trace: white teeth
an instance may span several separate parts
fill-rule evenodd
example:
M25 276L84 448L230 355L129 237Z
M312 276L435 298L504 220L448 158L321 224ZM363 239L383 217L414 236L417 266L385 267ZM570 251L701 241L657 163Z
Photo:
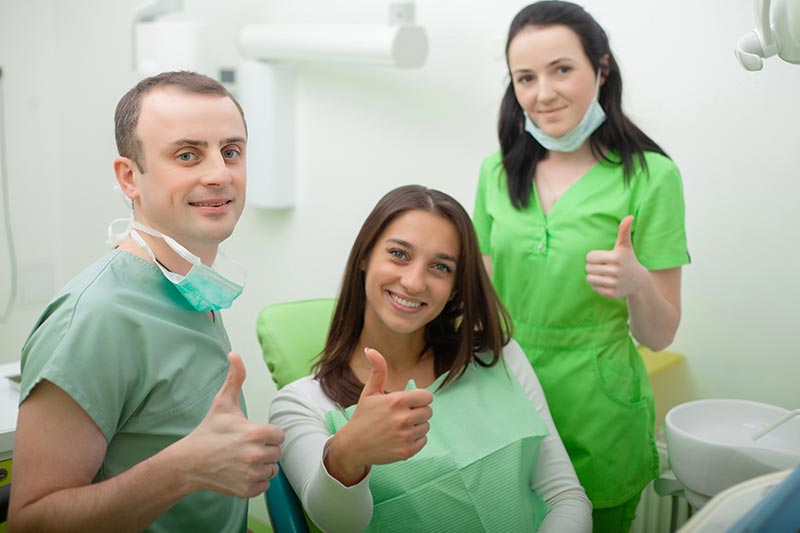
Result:
M223 205L228 202L207 203L199 202L195 202L191 204L197 206L204 206L217 207Z
M422 303L420 302L414 302L403 299L393 293L390 293L391 298L396 302L406 307L413 308L421 307Z

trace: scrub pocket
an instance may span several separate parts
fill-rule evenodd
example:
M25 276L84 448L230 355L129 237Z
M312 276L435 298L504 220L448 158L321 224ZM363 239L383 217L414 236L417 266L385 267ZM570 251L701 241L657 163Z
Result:
M631 341L627 338L623 338L599 350L594 358L595 365L594 370L598 386L608 397L624 406L639 403L642 399L642 393L641 374L644 369L641 358L635 349L631 350L629 345Z

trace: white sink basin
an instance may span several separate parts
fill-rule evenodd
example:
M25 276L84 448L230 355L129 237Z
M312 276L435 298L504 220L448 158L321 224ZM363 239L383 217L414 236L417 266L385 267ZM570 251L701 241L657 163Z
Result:
M729 487L752 478L773 472L792 468L800 464L800 417L795 417L756 441L752 441L752 435L788 414L788 410L767 404L743 400L723 399L711 399L689 402L676 406L667 413L665 421L669 461L676 478L689 490L708 496L713 496Z

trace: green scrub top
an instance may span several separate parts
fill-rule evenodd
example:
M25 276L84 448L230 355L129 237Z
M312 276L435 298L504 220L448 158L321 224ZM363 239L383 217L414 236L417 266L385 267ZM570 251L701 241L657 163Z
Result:
M21 403L41 380L48 380L72 397L93 420L109 443L95 482L113 477L155 454L189 433L202 421L227 375L230 344L219 313L211 320L207 314L195 311L155 265L127 252L112 251L82 272L65 287L46 308L23 347ZM244 531L249 501L202 490L184 497L153 523L146 531Z
M500 151L483 160L473 218L482 253L492 256L493 284L514 320L514 336L524 350L541 381L557 427L580 480L595 508L613 507L637 495L657 473L657 455L654 442L654 400L646 370L629 333L626 299L610 299L595 293L586 280L586 256L591 250L613 250L622 218L633 214L632 241L638 260L649 270L674 268L689 263L684 226L684 205L680 172L669 158L653 152L646 152L647 173L638 165L628 185L623 180L621 166L601 160L560 197L549 213L545 216L533 186L528 207L518 210L511 203Z

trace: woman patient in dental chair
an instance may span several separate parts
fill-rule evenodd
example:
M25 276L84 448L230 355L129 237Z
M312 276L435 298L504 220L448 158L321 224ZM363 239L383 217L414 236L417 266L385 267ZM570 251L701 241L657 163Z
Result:
M587 532L591 530L591 507L554 426L539 381L519 346L510 338L512 325L485 272L470 217L452 196L419 186L404 186L387 193L367 217L351 250L326 345L313 375L291 383L279 392L270 407L270 422L285 430L282 467L310 518L324 531L528 531Z

